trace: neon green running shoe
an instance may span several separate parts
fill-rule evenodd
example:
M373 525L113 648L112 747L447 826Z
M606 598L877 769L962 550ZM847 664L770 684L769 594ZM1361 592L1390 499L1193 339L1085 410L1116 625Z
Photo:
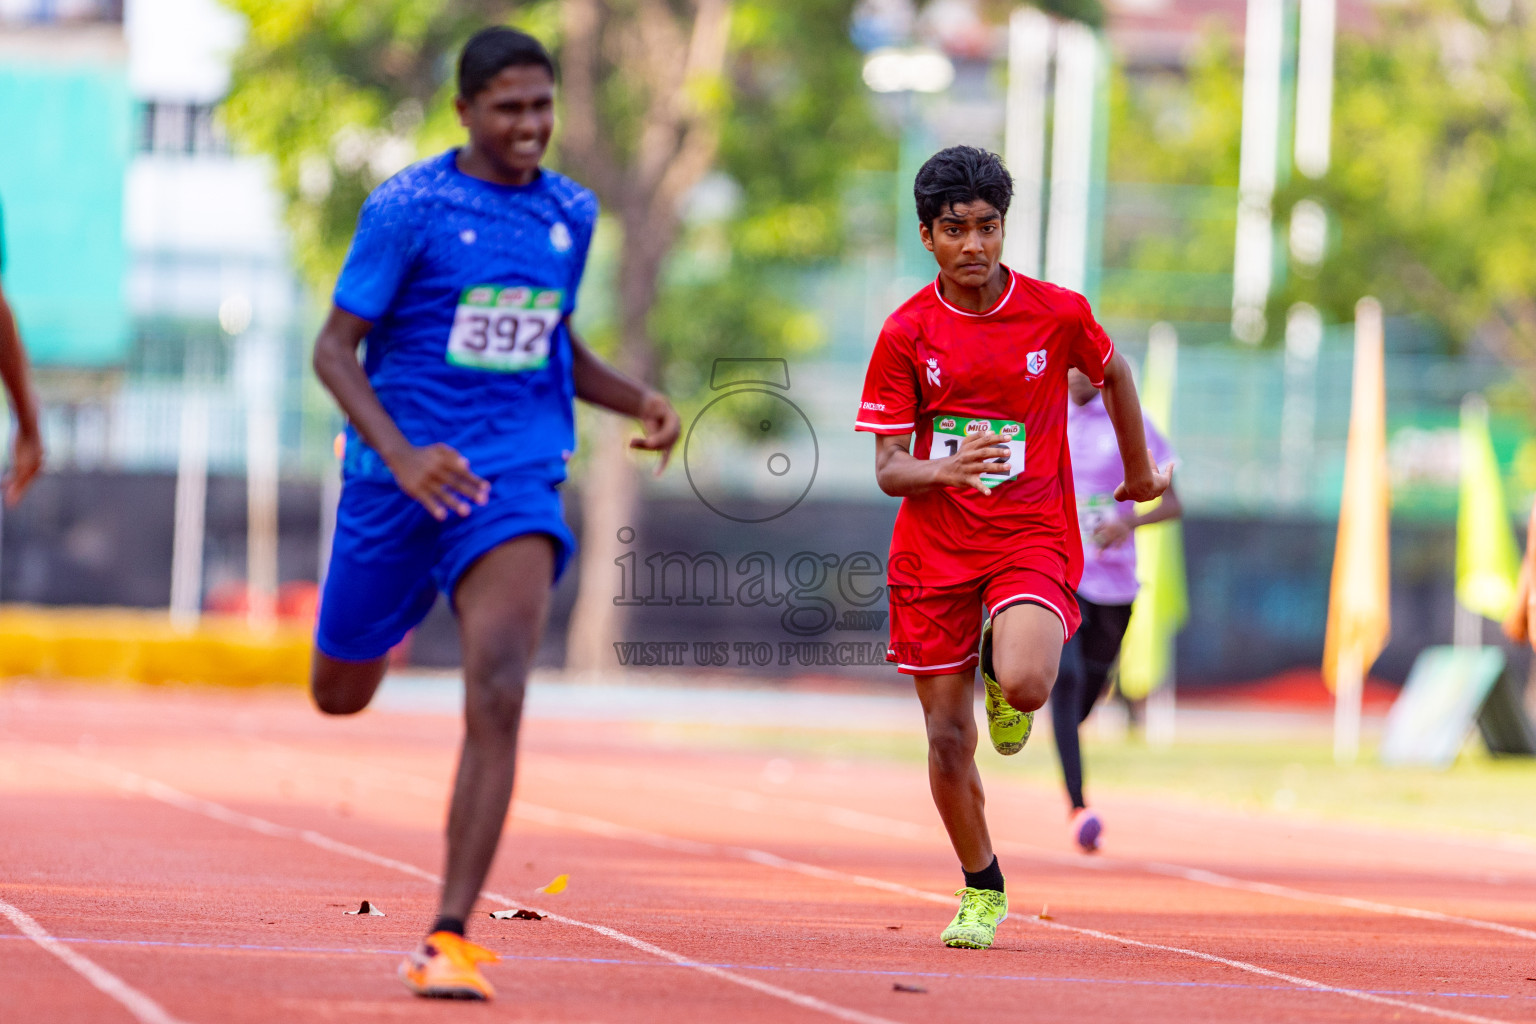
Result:
M992 620L989 616L983 624L980 651L981 672L985 690L985 707L990 741L997 752L1006 756L1015 754L1022 750L1031 732L1034 712L1020 712L1007 702L994 676L992 661Z
M987 949L993 944L998 925L1007 918L1008 904L1006 893L966 887L956 891L961 898L960 907L954 919L941 935L941 939L946 946L954 948Z

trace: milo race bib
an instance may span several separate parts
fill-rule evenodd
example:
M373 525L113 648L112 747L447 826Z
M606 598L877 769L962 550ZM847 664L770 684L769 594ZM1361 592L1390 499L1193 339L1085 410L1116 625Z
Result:
M556 289L537 289L524 286L502 287L483 285L466 288L461 296L447 343L446 360L457 366L500 372L522 372L540 369L547 364L553 338L563 316L563 292Z
M943 458L957 454L961 444L967 436L989 431L1001 435L1010 454L1006 464L996 461L997 471L982 473L981 481L990 487L1016 478L1025 471L1026 437L1023 424L1011 421L939 414L934 417L929 459Z
M1096 531L1103 525L1118 515L1117 504L1112 495L1101 494L1088 496L1078 495L1077 506L1080 531L1085 544L1090 544Z

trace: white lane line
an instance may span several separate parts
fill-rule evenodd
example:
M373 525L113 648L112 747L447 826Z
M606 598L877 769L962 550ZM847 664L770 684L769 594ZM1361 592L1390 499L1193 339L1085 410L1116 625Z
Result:
M858 1024L896 1024L888 1019L835 1005L815 997L777 986L678 954L609 927L584 922L539 910L551 919L570 925L587 929L684 967L693 969L805 1008ZM517 904L493 893L483 892L484 896L512 906Z
M583 831L609 838L624 839L676 852L685 852L704 856L725 854L761 865L825 880L848 883L952 907L955 897L923 890L899 883L796 861L762 850L684 840L607 821L520 801L516 811L524 817L551 826ZM1321 993L1326 993L1472 1024L1505 1024L1509 1022L1334 985L1189 948L1139 940L1091 928L1072 926L1031 916L1023 919L1044 927L1126 945L1172 953L1230 967Z
M951 906L955 903L954 897L938 895L874 877L854 874L785 859L769 852L743 847L687 840L519 800L514 804L514 816L556 828L585 832L607 838L631 841L670 851L705 856L727 856L839 883L853 881L861 886Z
M1136 870L1222 888L1246 891L1280 898L1342 907L1377 914L1425 920L1502 933L1523 939L1536 940L1536 930L1508 924L1418 908L1300 889L1295 887L1240 878L1212 871L1164 862L1144 862L1100 854L1092 857L1059 854L1006 838L995 842L997 849L1072 868L1102 871L1121 869ZM920 841L943 840L941 831L894 818L799 798L764 794L684 780L658 780L663 791L689 791L692 799L751 813L761 813L777 804L781 812L795 811L813 820L871 834Z
M7 918L26 937L79 974L95 988L120 1004L141 1024L182 1024L155 1001L127 984L114 974L59 941L27 914L11 904L0 900L0 914Z
M1289 886L1243 879L1211 871L1163 862L1143 862L1103 855L1092 858L1059 854L1013 840L999 840L994 844L1001 850L1076 869L1104 871L1119 869L1138 870L1206 885L1392 916L1418 919L1497 932L1536 941L1536 930L1496 922L1381 902L1304 890ZM943 841L941 831L896 818L793 797L764 794L689 780L664 780L652 775L650 788L666 792L687 792L694 800L753 814L777 808L797 810L802 817L865 833L920 842ZM442 795L437 785L410 773L383 766L379 768L419 795L436 799ZM518 801L517 807L529 809L526 816L536 820L539 813L562 814ZM686 844L690 842L648 833L651 846L671 842ZM265 739L262 743L300 756L305 752ZM587 830L592 832L598 819L587 819ZM530 760L561 760L541 754ZM633 785L637 776L627 773L626 781ZM680 852L702 852L679 845Z
M1479 1024L1511 1024L1511 1022L1397 999L1359 990L1340 987L1196 950L1127 938L1096 930L1035 919L1036 923L1055 929L1061 929L1084 935L1128 944L1143 948L1172 952L1223 965L1289 983L1322 993L1337 994L1367 1002L1416 1011L1441 1018Z
M1331 894L1318 893L1277 884L1246 880L1203 869L1190 868L1180 865L1155 862L1124 862L1128 866L1134 866L1146 871L1209 885L1253 892L1294 900L1332 905L1387 915L1415 918L1499 932L1536 941L1536 930L1495 922L1442 913L1435 911Z
M1426 920L1481 929L1536 940L1536 931L1506 924L1368 900L1313 892L1276 884L1246 880L1211 871L1160 862L1140 862L1100 855L1094 858L1058 854L1015 841L998 840L997 848L1076 869L1106 871L1118 868L1144 871L1207 885L1381 914ZM690 791L695 800L708 793L702 801L753 814L772 809L770 804L794 808L816 820L860 832L921 842L943 838L937 830L896 818L798 798L758 793L688 780L661 780L651 775L652 788L665 792ZM726 851L741 856L749 852L660 835L583 816L516 801L516 815L557 827L568 826L613 838L632 838L660 848L704 855ZM383 766L379 767L416 794L436 798L440 795L435 784L410 773ZM296 755L304 752L264 739L264 743ZM879 889L887 884L861 876L863 883ZM625 779L633 785L636 775L628 774Z
M274 838L299 840L330 852L394 870L439 886L442 877L417 866L336 840L314 830L289 827L239 812L205 799L188 794L155 780L91 758L78 758L63 751L55 752L89 764L93 774L128 792L137 793L178 808ZM833 1004L824 1000L692 959L610 927L531 907L554 921L599 934L672 963L853 1024L897 1024L891 1020ZM509 908L527 905L498 893L483 891L482 896ZM179 1024L168 1017L141 1019L144 1024Z
M902 884L792 860L766 851L687 840L517 800L515 811L532 820L615 839L625 839L667 850L704 856L725 854L760 865L830 881L847 883L951 907L955 897L926 891ZM159 782L93 759L77 758L116 777L119 786L225 822L273 836L283 835L440 884L440 877L409 864L336 841L315 832L278 825L181 792ZM1474 1024L1505 1024L1509 1022L1325 983L1193 949L1145 941L1030 916L1023 919L1044 927L1127 945L1177 954L1229 967L1310 990ZM590 930L672 961L846 1020L869 1024L890 1022L692 960L609 928L551 914L551 919ZM484 891L483 896L511 907L519 904L498 894ZM913 828L912 823L886 818L891 824ZM880 818L833 807L852 816ZM798 801L825 810L829 805ZM392 768L391 774L408 775Z

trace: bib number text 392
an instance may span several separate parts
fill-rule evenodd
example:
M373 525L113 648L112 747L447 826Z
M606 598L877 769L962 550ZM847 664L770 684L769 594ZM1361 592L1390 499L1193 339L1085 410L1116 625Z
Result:
M563 316L563 293L558 290L517 287L474 286L463 291L447 344L446 361L459 366L501 372L523 372L542 368L547 364L554 334Z

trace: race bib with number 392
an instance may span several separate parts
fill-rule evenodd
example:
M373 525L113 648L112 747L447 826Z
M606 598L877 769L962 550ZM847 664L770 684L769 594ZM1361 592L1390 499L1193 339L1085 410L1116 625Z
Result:
M968 435L989 432L1001 435L1010 453L1007 463L997 462L997 471L982 473L981 482L990 487L1016 478L1025 471L1026 435L1022 424L1011 421L939 414L934 417L929 459L943 458L957 454L961 444Z
M522 372L540 369L547 364L554 335L563 316L563 292L555 289L537 289L524 286L502 287L484 285L465 288L457 307L447 346L446 360L454 365L499 372Z

